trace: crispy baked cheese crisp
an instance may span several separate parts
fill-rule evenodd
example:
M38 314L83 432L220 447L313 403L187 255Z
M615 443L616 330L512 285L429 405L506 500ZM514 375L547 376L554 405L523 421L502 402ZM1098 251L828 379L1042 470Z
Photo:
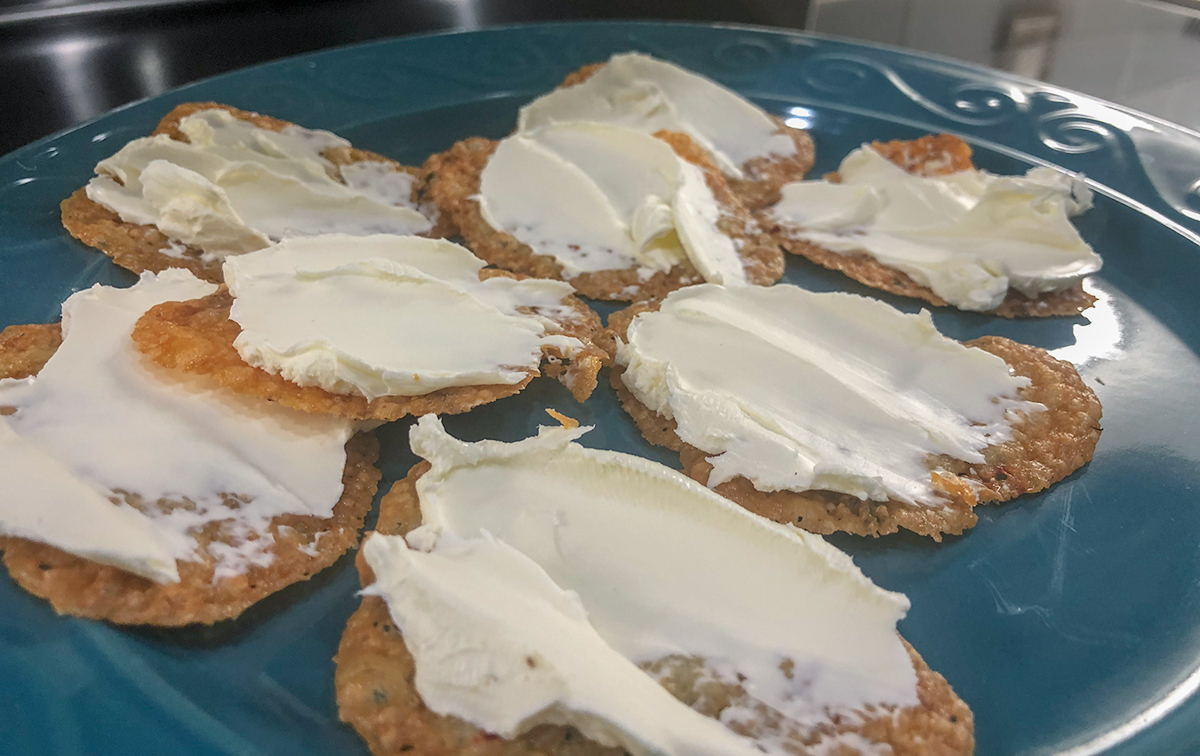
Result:
M487 441L467 445L446 435L435 418L425 416L411 432L422 461L384 497L377 532L366 539L358 563L366 595L344 633L337 657L336 687L341 718L356 727L375 754L525 753L800 754L968 754L973 748L972 712L894 631L908 601L874 586L845 556L817 537L754 517L670 469L633 456L583 448L572 441L588 429L543 429L539 436L511 444Z
M781 200L758 215L785 249L874 288L964 310L989 312L1007 317L1036 317L1078 314L1096 300L1083 289L1082 279L1100 268L1101 261L1067 218L1091 207L1091 194L1081 179L1049 168L1034 168L1023 176L998 176L974 169L968 144L946 134L905 142L872 143L849 154L838 171L822 180L789 183L783 187Z
M291 408L358 419L390 420L433 412L452 415L518 392L543 370L564 383L580 401L594 390L604 352L590 341L600 330L599 318L561 282L523 278L484 267L468 250L446 241L417 238L324 236L288 240L269 248L228 260L224 271L228 287L196 300L166 303L150 309L133 330L138 348L159 366L208 376L235 392L266 398Z
M327 567L355 543L378 483L376 440L342 419L314 417L256 399L231 398L202 380L168 375L142 359L129 340L134 321L146 308L164 299L201 294L216 288L184 271L147 274L130 290L98 286L73 295L63 306L63 325L11 327L0 333L0 448L0 544L9 573L24 589L51 602L57 612L128 624L181 625L231 619L262 598Z
M651 133L666 131L686 133L715 162L740 200L752 210L775 201L782 184L803 178L814 160L813 142L806 131L788 126L781 118L769 114L736 93L711 80L673 64L639 53L616 54L607 62L589 65L569 75L559 88L531 102L521 109L518 128L525 131L556 122L585 121L613 123Z
M765 289L728 289L709 285L676 292L661 302L636 306L611 316L609 326L616 365L611 379L622 403L648 440L679 452L686 474L761 515L823 534L839 531L878 536L903 528L939 539L943 533L958 534L976 522L973 506L1044 489L1091 460L1099 434L1100 404L1070 364L1053 359L1044 350L989 336L962 345L939 334L926 314L906 315L881 302L848 294L816 294L785 284Z
M764 285L776 282L783 273L783 257L776 243L760 229L706 153L687 134L659 131L656 136L613 124L574 122L552 124L527 132L519 132L499 142L478 138L467 139L426 162L430 175L429 194L441 211L452 218L469 248L490 264L526 275L569 281L580 294L597 299L635 301L662 295L677 288L706 280Z
M220 282L223 257L260 248L279 238L328 232L452 235L454 231L432 205L421 200L425 177L421 170L354 147L332 133L308 129L273 118L214 103L186 103L167 114L150 137L135 140L97 166L97 176L61 204L63 224L75 238L104 252L121 266L138 273L182 266L205 280Z

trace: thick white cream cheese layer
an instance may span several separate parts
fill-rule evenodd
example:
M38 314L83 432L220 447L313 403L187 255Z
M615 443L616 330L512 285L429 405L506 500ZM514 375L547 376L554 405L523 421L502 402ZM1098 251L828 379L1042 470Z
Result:
M847 155L839 168L841 184L820 180L796 182L783 186L780 201L769 211L779 221L799 229L794 235L837 253L863 252L903 272L951 304L965 310L990 310L1000 305L1011 287L1030 297L1067 288L1100 269L1101 261L1067 218L1091 207L1091 193L1079 178L1046 168L1034 168L1024 176L999 176L972 169L935 177L915 176L889 161L867 145Z
M572 122L521 132L502 140L482 173L478 199L484 220L495 229L509 233L538 253L555 257L569 278L584 272L640 268L647 277L689 259L706 281L731 285L745 282L745 274L734 241L716 228L722 211L699 168L679 158L667 143L639 131L609 124Z
M129 336L137 320L148 308L165 301L187 300L212 293L216 287L180 269L145 275L129 289L96 286L72 295L63 305L63 343L36 377L0 380L0 406L16 407L0 437L5 461L0 464L0 530L54 545L80 555L164 581L178 578L162 559L189 560L197 558L191 533L209 522L224 520L233 544L211 546L218 578L245 571L250 565L270 563L268 522L281 513L328 517L341 495L346 443L354 428L347 421L302 413L206 386L200 380L159 370L137 352ZM152 506L144 516L125 506L101 507L99 500L125 496L147 501L192 502L163 512ZM30 503L45 498L46 515L29 511ZM227 496L239 496L244 502L230 508Z
M982 448L1011 438L1010 411L1043 409L1016 397L1029 380L1012 375L1005 361L980 349L969 348L938 333L927 311L908 316L880 301L844 293L812 293L791 285L732 289L703 284L669 294L659 311L640 315L629 326L626 342L618 344L617 361L626 368L621 380L649 408L676 421L681 440L712 455L711 487L741 475L762 491L831 490L873 500L889 499L934 506L943 500L932 485L926 458L943 454L969 462L983 462Z
M377 163L360 163L341 168L344 184L329 175L338 169L321 154L324 149L349 147L349 143L333 134L290 125L277 133L243 121L222 110L206 110L183 118L178 128L191 140L183 143L164 134L134 140L97 166L98 175L87 184L87 197L111 210L130 223L154 225L173 240L201 249L209 260L259 249L280 238L326 233L370 234L383 233L405 235L428 231L433 225L410 201L413 177Z
M757 517L667 467L627 454L585 448L573 442L588 429L547 428L524 441L465 443L447 435L437 417L425 415L411 431L412 449L433 465L416 483L424 524L405 538L371 535L362 551L377 580L365 592L383 597L414 658L416 689L429 707L510 739L542 723L571 724L601 744L621 746L636 755L756 754L777 749L768 737L753 743L673 698L638 667L669 656L702 658L715 679L740 682L749 695L804 727L869 704L916 705L916 675L894 626L909 608L905 597L876 588L844 554L813 535Z
M171 531L159 527L150 519L132 507L112 503L104 492L75 476L65 465L43 449L20 436L0 416L0 534L44 543L89 560L123 569L158 582L171 583L179 581L175 554L185 547Z
M652 134L661 130L684 132L710 152L726 175L742 178L744 164L751 159L794 155L796 145L767 113L739 95L711 80L674 65L643 54L627 53L613 56L605 65L582 83L547 93L521 109L518 130L527 131L557 122L584 121L612 123Z
M480 282L478 273L486 264L464 248L450 242L419 237L326 235L286 240L261 251L229 258L224 263L225 280L235 298L230 315L243 329L233 344L245 361L302 386L318 386L332 392L366 397L422 395L445 387L518 383L540 366L545 345L560 348L568 357L583 346L577 339L547 332L550 314L560 314L573 287L561 281L494 277Z

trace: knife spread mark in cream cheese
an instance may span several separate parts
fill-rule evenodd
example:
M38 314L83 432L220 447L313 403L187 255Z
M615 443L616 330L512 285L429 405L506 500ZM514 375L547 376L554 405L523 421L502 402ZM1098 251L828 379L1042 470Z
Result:
M1030 297L1067 289L1101 268L1101 260L1067 218L1091 208L1091 193L1080 178L1046 168L1033 168L1024 176L998 176L974 169L933 177L912 175L866 145L847 156L839 168L840 184L819 180L788 183L782 188L780 201L767 212L789 229L789 235L838 253L865 253L900 271L959 309L982 311L997 308L1012 288Z
M794 143L767 113L736 93L710 80L672 64L638 53L617 54L582 83L550 92L521 109L518 130L524 132L554 123L577 121L611 123L652 134L661 130L684 132L709 152L725 175L743 179L743 167L750 159L791 156L797 151Z
M0 405L15 408L0 430L0 531L35 540L163 582L178 581L174 560L198 560L193 532L213 521L223 521L224 542L210 547L218 579L271 561L269 521L279 514L329 516L341 495L346 442L354 430L349 422L281 408L272 403L205 387L198 378L161 371L138 354L129 336L138 317L155 304L209 295L216 287L176 268L157 276L147 273L128 290L97 285L71 296L63 305L63 344L35 377L0 380ZM140 511L108 501L147 502Z
M583 346L577 339L549 332L554 326L546 315L559 314L573 287L561 281L494 277L481 281L478 273L486 264L464 248L450 242L419 237L329 235L288 239L264 250L225 259L225 280L235 298L229 316L243 328L233 344L245 361L299 385L318 386L332 392L366 397L423 395L446 387L519 383L540 366L544 347L556 347L568 358Z
M330 176L339 169L322 155L323 150L350 147L348 142L333 134L289 125L277 133L240 120L223 110L206 110L184 117L178 127L191 141L183 142L162 134L135 140L96 166L98 175L86 187L87 197L118 214L125 222L154 225L173 240L202 250L206 260L253 251L281 238L327 233L407 235L429 231L433 224L410 202L413 176L370 161L341 167L343 183Z
M580 122L555 124L502 139L482 173L478 200L483 218L492 228L509 233L538 253L555 257L569 278L580 273L638 267L646 278L689 259L705 280L729 284L745 283L746 278L735 242L716 228L722 211L699 168L678 157L668 144L641 132L613 125Z
M980 349L969 348L937 332L928 311L908 316L880 301L844 293L812 293L791 285L733 289L703 285L671 293L659 310L635 317L616 353L625 386L647 407L677 422L677 433L684 442L712 455L711 487L742 475L761 491L832 490L871 500L893 500L937 507L945 500L934 488L927 460L933 454L974 463L983 462L982 449L1011 438L1012 413L1040 411L1043 407L1016 398L1029 379L1013 375L1005 361Z
M590 429L542 428L538 436L514 443L458 441L446 433L436 416L424 416L410 432L413 450L433 465L416 483L424 524L406 537L373 534L362 549L376 579L364 592L384 598L416 663L415 688L432 711L459 717L508 739L544 723L572 725L600 744L622 747L635 756L784 753L768 740L752 741L673 698L641 667L671 655L697 659L723 680L738 680L749 696L803 727L827 721L830 712L852 717L866 705L917 706L915 669L894 628L910 606L904 596L879 589L846 556L816 536L754 516L670 468L631 455L584 448L573 441Z

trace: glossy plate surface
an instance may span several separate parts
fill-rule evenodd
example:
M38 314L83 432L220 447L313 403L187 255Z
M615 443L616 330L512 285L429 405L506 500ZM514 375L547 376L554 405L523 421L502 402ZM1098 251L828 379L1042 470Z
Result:
M1075 363L1104 403L1104 432L1093 463L1047 492L981 511L977 528L941 544L904 535L872 541L834 537L877 583L909 595L913 608L900 630L975 710L978 754L1178 754L1200 751L1200 231L1200 136L1091 98L956 63L822 38L751 29L633 23L532 26L394 40L308 55L222 76L129 107L0 159L0 325L54 321L64 297L95 282L127 286L134 278L67 236L58 223L58 202L90 178L95 163L149 130L172 105L212 99L338 133L361 146L412 164L468 135L502 136L512 129L518 105L553 87L569 71L619 51L642 50L710 76L814 133L820 175L862 142L951 130L973 143L980 167L1004 174L1047 163L1086 173L1097 193L1096 208L1078 221L1084 236L1104 256L1105 269L1086 285L1101 298L1085 317L1017 322L944 310L934 312L940 329L959 339L994 333L1044 347ZM359 585L348 557L310 582L284 591L232 623L202 630L127 629L62 617L0 575L0 752L59 754L366 754L362 741L336 718L331 659ZM556 383L542 378L521 395L446 421L457 436L514 440L533 432L548 405L597 427L583 442L676 463L675 456L644 443L606 385L581 407ZM407 447L407 421L382 428L384 490L416 460ZM793 257L784 280L814 289L873 292ZM912 312L912 302L888 300Z

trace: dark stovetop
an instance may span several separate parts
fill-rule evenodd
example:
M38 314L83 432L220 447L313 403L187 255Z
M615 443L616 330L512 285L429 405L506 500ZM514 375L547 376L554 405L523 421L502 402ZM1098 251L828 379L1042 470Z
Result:
M121 105L204 77L288 55L366 40L427 31L546 20L613 18L681 19L803 26L806 0L542 0L269 0L232 2L228 0L108 0L82 3L75 0L40 0L36 2L0 1L0 154Z

